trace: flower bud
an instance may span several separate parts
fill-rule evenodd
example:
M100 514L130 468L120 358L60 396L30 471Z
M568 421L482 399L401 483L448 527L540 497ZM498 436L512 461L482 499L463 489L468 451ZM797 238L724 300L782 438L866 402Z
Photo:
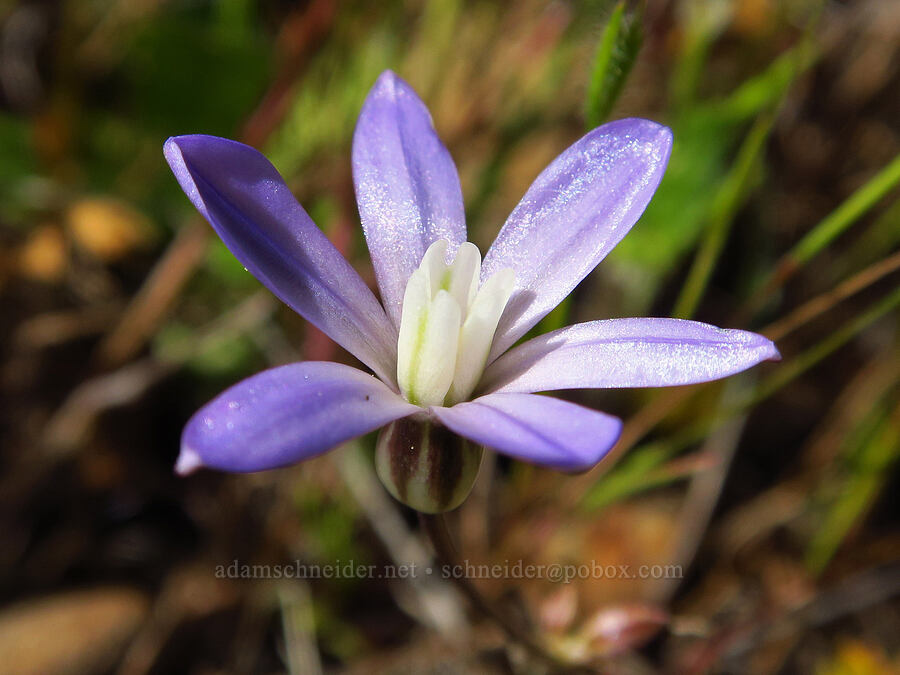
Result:
M434 421L411 418L405 418L392 423L381 430L377 441L375 459L376 471L383 484L397 500L420 512L439 513L454 509L462 503L471 491L480 466L483 450L481 446L461 437Z

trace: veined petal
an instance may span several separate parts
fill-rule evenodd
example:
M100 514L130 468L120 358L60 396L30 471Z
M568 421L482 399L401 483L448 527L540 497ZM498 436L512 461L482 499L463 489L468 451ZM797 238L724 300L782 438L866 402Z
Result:
M428 110L409 85L391 71L387 71L379 77L364 103L353 138L352 159L355 188L363 228L372 259L384 306L395 325L400 326L402 301L408 278L419 265L425 251L431 243L443 237L449 241L452 255L458 245L466 240L465 216L459 179L453 160L435 132Z
M195 135L169 138L163 151L183 190L238 260L279 298L370 367L386 382L395 382L396 332L370 289L304 211L272 164L255 149L240 143L212 136Z
M620 435L622 423L618 418L571 403L550 397L531 394L498 393L484 396L467 403L457 404L451 408L437 407L430 408L440 421L457 434L520 460L569 471L585 470L596 464L614 444Z
M516 287L501 319L491 352L491 361L513 344L569 294L575 287L618 243L642 214L661 179L670 154L672 135L668 128L644 119L625 119L606 124L590 132L566 150L539 175L508 219L485 257L482 267L482 279L486 279L502 268L510 267L516 271Z
M233 472L252 472L289 465L325 452L341 443L420 410L405 401L376 378L349 366L327 362L303 362L270 369L253 376L231 387L197 412L187 424L182 436L181 452L176 469L181 473L187 473L201 466Z
M486 371L480 386L484 392L530 392L580 388L612 388L653 387L699 383L721 378L744 370L765 360L777 360L780 356L774 344L763 336L747 331L723 329L700 322L663 318L630 318L587 322L561 329L533 339L509 351L494 362Z

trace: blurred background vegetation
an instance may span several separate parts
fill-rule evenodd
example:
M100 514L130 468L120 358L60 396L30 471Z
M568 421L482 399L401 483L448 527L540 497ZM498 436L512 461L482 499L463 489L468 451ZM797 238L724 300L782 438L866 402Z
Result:
M166 136L201 132L241 139L262 149L282 172L311 215L370 283L373 279L353 199L348 146L362 100L381 70L392 67L422 95L461 172L471 239L484 251L537 172L587 129L617 116L646 116L672 126L676 144L666 177L644 217L617 249L540 328L608 316L680 316L764 332L777 341L785 359L723 382L671 390L583 392L571 398L625 418L623 441L599 467L576 478L490 457L472 497L451 519L463 556L475 562L683 566L681 579L481 580L478 588L561 659L605 672L890 673L898 670L900 564L896 462L900 446L900 290L900 4L891 0L649 0L644 3L457 0L366 2L260 0L0 0L0 463L0 671L7 673L462 673L547 672L439 579L238 580L215 578L215 565L345 561L381 565L429 560L412 515L393 502L372 477L370 438L292 469L245 476L171 474L181 426L195 409L227 385L268 366L300 359L351 359L261 289L195 215L161 157Z

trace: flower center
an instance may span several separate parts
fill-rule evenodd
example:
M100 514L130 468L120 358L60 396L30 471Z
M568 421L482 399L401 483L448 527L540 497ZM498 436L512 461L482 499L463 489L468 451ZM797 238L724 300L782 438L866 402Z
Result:
M418 269L410 276L404 295L398 343L398 383L405 398L416 406L451 405L466 399L475 388L483 372L498 322L512 291L515 277L513 270L508 268L498 271L479 287L481 256L476 246L468 242L461 244L452 263L446 264L445 257L449 242L442 238L429 246Z

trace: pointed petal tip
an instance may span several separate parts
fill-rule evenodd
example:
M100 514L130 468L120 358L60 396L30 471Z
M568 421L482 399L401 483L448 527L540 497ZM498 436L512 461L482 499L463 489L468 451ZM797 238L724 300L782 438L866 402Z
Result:
M164 151L164 154L168 155L174 153L181 153L183 148L182 147L185 143L190 141L190 139L199 137L196 135L186 134L188 135L184 135L170 136L165 142L163 147Z
M183 188L190 196L189 187L195 181L188 166L189 161L194 160L203 153L204 149L210 149L227 144L242 145L234 141L214 136L199 134L187 134L169 137L163 145L163 152L164 156Z
M767 360L777 362L782 361L783 358L779 350L776 346L771 340L767 340L766 358L764 359Z
M231 147L250 148L244 144L234 140L206 134L184 134L169 137L165 142L163 148L164 155L168 158L181 156L206 149L231 146ZM259 152L252 148L253 152Z
M775 343L763 334L747 331L732 329L734 333L743 333L746 337L747 343L758 350L759 362L766 361L782 361L782 356Z
M182 446L181 451L176 461L174 469L175 473L183 477L193 473L203 466L203 462L199 454L187 446Z
M665 149L665 153L668 161L668 157L670 156L672 147L674 140L674 135L672 129L666 126L657 124L657 131L660 144Z
M396 104L399 104L411 98L413 105L417 104L426 110L429 120L431 120L431 114L413 87L405 80L392 70L388 69L382 72L376 80L369 93L367 99L386 99Z
M382 96L390 98L396 97L397 89L405 83L393 70L387 69L381 73L375 82L370 92L370 96Z
M168 138L163 145L163 154L169 164L174 170L177 165L181 165L184 161L181 153L181 149L178 143L178 141L183 137L174 136Z

